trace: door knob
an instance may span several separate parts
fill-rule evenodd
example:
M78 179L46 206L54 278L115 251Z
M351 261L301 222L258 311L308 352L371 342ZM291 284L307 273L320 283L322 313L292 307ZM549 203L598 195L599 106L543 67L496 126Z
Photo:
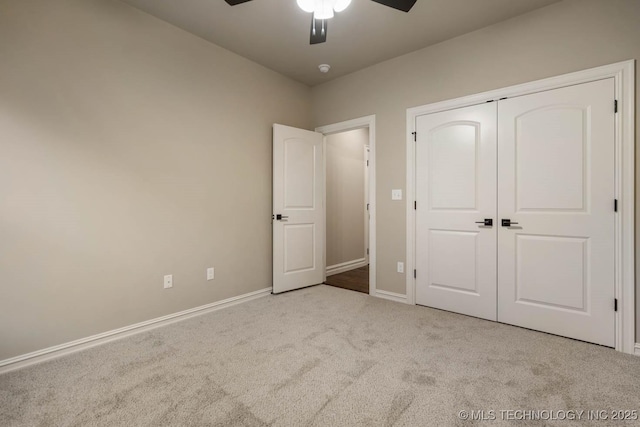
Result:
M493 224L493 220L490 218L486 218L482 221L476 221L477 224L483 224L485 226L492 226Z
M279 214L276 215L276 220L281 221L285 221L285 223L288 219L288 216L283 215Z
M501 221L501 225L504 227L509 227L515 224L518 224L518 222L513 222L509 219L502 219Z

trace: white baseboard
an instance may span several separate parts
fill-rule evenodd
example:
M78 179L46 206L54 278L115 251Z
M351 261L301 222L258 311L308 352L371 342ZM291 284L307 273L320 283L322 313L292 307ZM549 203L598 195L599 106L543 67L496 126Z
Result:
M147 331L156 328L232 306L268 295L273 291L270 287L256 291L201 306L164 316L120 328L73 341L0 361L0 374L59 357Z
M382 290L376 290L376 292L375 296L381 298L386 299L397 302L406 303L407 303L407 299L406 295L391 292Z
M640 343L636 343L635 345L635 349L634 353L636 356L640 356Z
M330 276L348 271L366 266L368 262L365 257L358 259L326 267L326 276Z

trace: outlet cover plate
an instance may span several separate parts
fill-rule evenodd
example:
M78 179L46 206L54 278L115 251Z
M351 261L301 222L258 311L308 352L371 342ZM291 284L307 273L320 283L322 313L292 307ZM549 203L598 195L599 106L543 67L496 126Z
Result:
M164 278L164 289L167 289L172 287L173 286L173 282L172 275L165 275Z

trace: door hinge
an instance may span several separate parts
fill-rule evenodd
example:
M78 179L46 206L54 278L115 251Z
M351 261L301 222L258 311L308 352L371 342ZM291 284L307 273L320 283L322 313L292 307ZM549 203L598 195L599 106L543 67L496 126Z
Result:
M414 138L414 142L418 141L417 140L417 132L412 132L412 134Z
M414 201L414 210L417 210L417 201Z
M369 211L370 204L368 202L366 205L366 210Z
M414 279L417 278L417 272L415 268L413 274L414 272Z
M366 249L366 254L369 255L369 248Z
M616 199L614 199L614 212L618 212L618 200Z
M369 160L366 161L366 165L368 168L369 164Z
M616 311L617 313L618 309L618 300L616 297L614 300L614 311Z
M614 113L618 113L618 100L614 100Z

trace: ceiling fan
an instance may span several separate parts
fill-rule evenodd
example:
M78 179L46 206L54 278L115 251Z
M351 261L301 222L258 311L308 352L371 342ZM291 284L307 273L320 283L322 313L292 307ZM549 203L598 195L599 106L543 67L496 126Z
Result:
M327 32L327 21L334 16L334 12L340 12L345 9L351 2L351 0L296 0L299 7L306 12L313 13L312 18L310 38L310 44L317 44L326 42ZM409 12L417 0L371 0L377 3L405 12ZM234 6L252 0L225 0L229 5Z

